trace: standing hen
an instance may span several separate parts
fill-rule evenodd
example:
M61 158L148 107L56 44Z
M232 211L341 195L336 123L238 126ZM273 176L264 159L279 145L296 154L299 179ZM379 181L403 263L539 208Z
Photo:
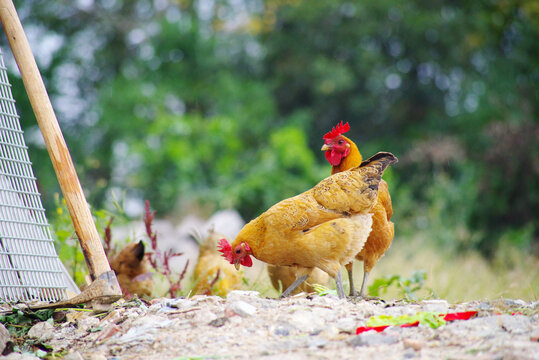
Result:
M363 249L357 254L356 259L363 261L364 273L361 289L359 295L364 298L367 279L370 272L376 263L385 253L391 245L394 235L394 224L390 221L393 213L391 199L386 181L381 180L379 185L378 198L375 205L371 210L373 222L372 230ZM356 167L362 162L362 156L355 143L344 135L350 128L348 123L343 125L342 121L323 137L325 143L322 148L325 153L325 157L332 166L332 175ZM350 289L350 296L356 296L353 278L353 262L346 265L349 277Z
M295 267L297 279L281 296L287 296L305 281L312 269L316 267L322 270L335 279L339 298L345 298L340 272L341 266L350 263L363 246L370 232L372 224L371 210L375 205L378 194L378 187L384 170L389 164L397 162L396 157L389 153L378 153L355 168L333 175L323 180L311 189L299 195L282 201L273 206L264 213L244 226L231 245L223 238L219 244L224 257L238 269L240 265L252 266L251 255L262 261L275 265Z

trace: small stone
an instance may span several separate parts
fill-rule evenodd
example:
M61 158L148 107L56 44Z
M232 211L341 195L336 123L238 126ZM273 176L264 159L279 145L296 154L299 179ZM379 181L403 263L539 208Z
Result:
M491 305L487 302L481 302L476 306L477 310L483 310L487 311L492 309Z
M77 320L77 325L80 331L86 332L100 325L100 321L98 318L94 317L84 317Z
M224 313L225 317L230 318L239 315L235 313L230 307L226 307L224 311Z
M208 324L208 325L216 327L221 327L225 325L229 320L227 317L223 317L212 320Z
M433 300L423 300L421 303L423 310L424 311L428 312L443 313L447 313L449 308L449 303L445 300L440 300L437 299Z
M44 342L53 339L54 335L54 326L48 322L44 321L45 322L40 322L31 327L29 331L28 332L28 337L31 338L37 339Z
M410 348L416 351L419 351L424 345L424 343L422 341L410 339L405 339L404 341L403 339L403 344L406 349Z
M84 360L84 359L81 354L77 351L74 351L67 354L62 358L65 360Z
M416 354L414 350L412 349L406 349L403 354L403 358L408 359L415 358L416 356Z
M196 304L194 301L186 299L181 298L177 298L175 299L170 299L166 304L167 307L181 309L186 309L192 307Z
M9 332L5 327L4 325L0 323L0 354L2 353L5 348L7 344L10 340L11 338Z
M290 331L294 328L291 325L287 324L282 324L277 326L274 332L275 335L282 336L288 336L290 335Z
M115 324L107 324L100 333L97 339L97 341L102 341L108 338L113 336L121 331L119 327Z
M345 317L347 318L342 318L337 321L336 326L339 330L339 331L347 333L353 333L357 327L357 323L355 319L350 317Z
M111 312L101 320L101 323L105 323L107 322L111 323L115 323L120 319L122 314L125 310L124 308L120 308Z
M370 331L371 332L364 333L356 336L348 341L348 344L355 347L358 346L369 346L388 345L393 344L398 342L398 339L394 337L381 334Z
M309 311L301 309L294 312L289 320L290 324L296 328L304 332L311 333L314 331L325 327L325 322L323 317L318 316L314 316L313 311Z
M99 353L94 353L90 356L90 360L107 360L107 358L105 354L101 352L97 352Z
M528 307L528 303L520 299L513 300L509 299L508 299L505 301L507 305L512 306Z
M148 309L148 312L152 313L156 313L160 311L165 305L164 303L158 302L150 305Z
M511 333L520 334L528 333L532 330L531 327L531 323L530 319L526 316L522 315L517 315L513 316L504 314L499 316L499 322L502 328L507 331Z
M240 316L243 317L251 316L255 314L257 310L255 306L249 304L244 301L239 300L234 302L229 305L230 309Z
M10 354L1 358L4 360L40 360L40 358L31 354L27 353L25 353L23 354L14 352Z
M150 305L154 305L157 304L162 303L166 300L168 300L168 298L153 298L155 299L151 299L149 302Z
M315 349L316 348L323 348L327 345L328 341L325 339L320 337L316 337L308 343L308 347L311 348Z

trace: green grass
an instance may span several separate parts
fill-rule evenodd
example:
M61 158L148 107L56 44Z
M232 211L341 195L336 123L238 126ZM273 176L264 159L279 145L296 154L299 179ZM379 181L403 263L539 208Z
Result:
M537 300L539 296L539 259L507 246L499 247L493 261L488 261L476 252L455 253L427 245L419 241L410 243L405 243L396 238L385 256L380 260L371 273L369 284L376 278L396 274L407 278L416 270L424 270L426 274L426 279L422 290L417 293L420 298L429 296L429 288L433 291L435 297L442 298L452 302L462 302L474 300L508 298L521 299L527 301ZM396 289L391 289L381 298L390 299L396 297L397 293ZM355 271L358 283L362 272L362 265L357 263Z

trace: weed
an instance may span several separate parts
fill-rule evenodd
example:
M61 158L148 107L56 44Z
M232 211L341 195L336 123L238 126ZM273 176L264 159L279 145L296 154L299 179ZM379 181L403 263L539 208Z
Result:
M170 260L175 257L183 255L183 253L175 253L171 248L164 252L162 252L158 247L158 240L157 233L153 231L152 227L155 216L155 211L150 211L150 204L148 200L145 200L145 206L144 221L146 234L150 241L151 250L146 255L150 264L155 271L163 276L168 283L168 293L171 298L176 297L181 290L181 283L185 276L189 263L187 260L183 271L176 277L170 269Z

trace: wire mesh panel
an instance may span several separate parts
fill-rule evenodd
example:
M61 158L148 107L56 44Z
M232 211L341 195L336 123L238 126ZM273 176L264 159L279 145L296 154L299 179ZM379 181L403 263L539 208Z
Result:
M4 61L2 50L0 49L0 213L0 301L10 302L38 300L45 301L57 301L67 297L62 265L56 253L50 230L32 169L16 109Z

